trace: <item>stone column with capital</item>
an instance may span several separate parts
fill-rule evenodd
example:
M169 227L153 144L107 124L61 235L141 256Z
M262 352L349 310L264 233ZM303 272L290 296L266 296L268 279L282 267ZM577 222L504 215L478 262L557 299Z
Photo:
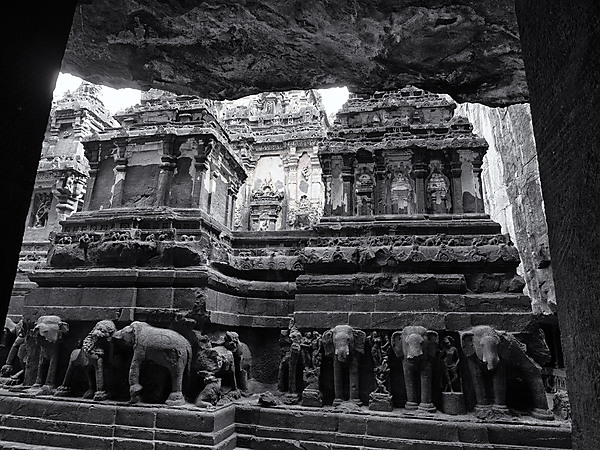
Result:
M413 165L413 171L415 175L416 179L416 186L417 208L417 214L424 214L426 211L426 200L425 183L425 179L429 172L427 164L420 162Z
M176 166L176 162L179 155L179 148L182 142L177 142L174 135L168 135L163 138L163 153L161 157L161 160L155 204L157 206L167 206L169 201L169 196L171 185L171 183Z
M454 161L450 163L450 171L452 178L452 198L453 214L462 214L464 211L462 197L462 184L461 180L462 170L462 163L459 161Z
M482 183L481 179L482 167L483 162L481 154L478 157L474 159L472 163L473 167L473 180L476 197L475 200L475 213L484 213L485 211L483 198Z

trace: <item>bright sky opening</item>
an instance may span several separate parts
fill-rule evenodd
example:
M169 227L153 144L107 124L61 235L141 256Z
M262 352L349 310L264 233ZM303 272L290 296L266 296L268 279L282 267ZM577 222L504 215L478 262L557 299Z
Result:
M106 108L113 114L128 107L139 103L141 99L141 91L127 88L123 89L114 89L103 85L101 89L102 99ZM347 87L335 87L337 88L321 89L317 90L321 95L326 112L329 117L333 117L335 114L348 99L349 93ZM54 92L54 98L62 97L67 91L75 91L82 81L81 78L65 73L60 73L57 80Z

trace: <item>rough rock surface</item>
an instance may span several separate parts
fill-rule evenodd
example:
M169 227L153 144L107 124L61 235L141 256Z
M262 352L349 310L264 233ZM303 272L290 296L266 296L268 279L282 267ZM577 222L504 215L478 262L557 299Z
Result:
M503 105L526 101L528 97L513 1L484 2L473 0L446 1L440 0L359 2L355 0L305 2L266 0L254 2L240 2L152 0L148 2L101 0L78 5L62 70L82 77L89 81L116 87L157 88L180 93L192 93L208 98L234 98L265 91L327 87L345 85L353 92L398 88L411 84L431 91L449 93L457 100Z
M492 108L475 104L463 104L458 106L456 114L467 116L473 125L475 132L486 139L489 144L489 148L484 160L482 177L486 207L492 219L500 223L504 231L512 236L519 251L529 296L532 298L532 309L535 314L549 314L557 310L548 239L548 230L542 195L536 149L529 105L515 105L505 108Z

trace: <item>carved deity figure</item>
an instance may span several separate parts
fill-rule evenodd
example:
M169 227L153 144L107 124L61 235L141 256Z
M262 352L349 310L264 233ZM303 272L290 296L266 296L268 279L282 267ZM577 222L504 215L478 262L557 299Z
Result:
M293 325L287 330L282 330L280 337L280 345L282 357L279 368L278 387L279 391L295 394L299 392L297 378L299 364L302 365L301 350L301 346L303 339L302 333Z
M450 192L448 179L439 171L439 166L435 165L433 171L427 181L428 211L433 214L445 214L450 212L451 206Z
M414 191L410 180L404 172L396 167L391 176L390 185L390 194L392 205L392 213L405 214L414 214Z
M48 220L52 198L51 194L45 193L47 194L38 194L39 202L35 214L33 225L34 228L41 228L45 227Z

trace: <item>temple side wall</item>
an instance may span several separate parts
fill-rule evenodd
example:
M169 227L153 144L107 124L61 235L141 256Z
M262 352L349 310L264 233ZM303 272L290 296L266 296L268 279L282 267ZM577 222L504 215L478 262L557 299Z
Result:
M528 104L515 105L505 108L492 108L479 104L465 104L458 105L456 114L466 116L473 125L475 133L485 138L489 144L489 149L484 159L482 178L486 209L493 220L501 224L503 232L510 234L519 250L522 262L519 272L526 279L528 295L532 298L532 309L535 314L550 314L556 310L556 303L548 243L548 231L541 189L535 141L532 126L530 109Z

